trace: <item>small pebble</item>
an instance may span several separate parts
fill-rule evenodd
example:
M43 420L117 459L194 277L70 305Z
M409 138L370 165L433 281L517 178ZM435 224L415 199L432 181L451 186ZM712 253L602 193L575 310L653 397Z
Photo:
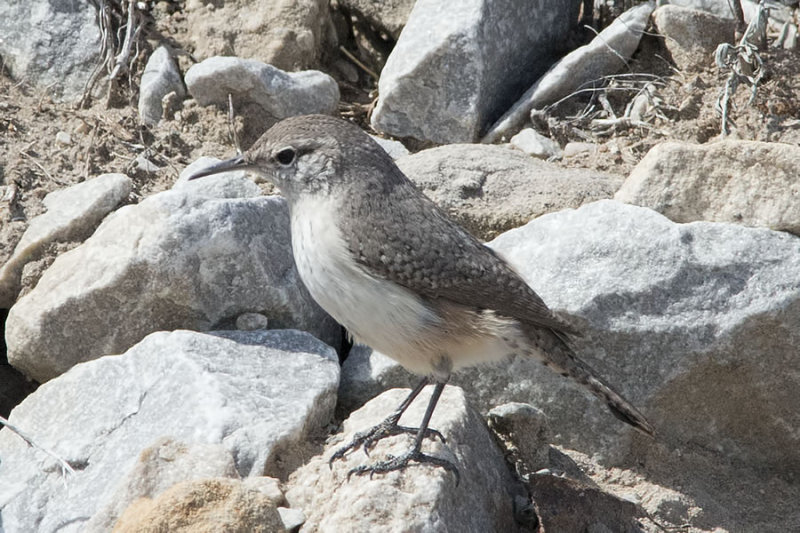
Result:
M546 159L559 155L560 149L558 143L530 128L526 128L511 138L510 144L517 149L537 158Z
M268 318L262 314L258 313L243 313L236 318L236 327L238 330L249 331L266 329L268 325Z
M277 510L284 525L284 527L287 531L291 531L303 525L306 520L305 514L299 509L283 507L278 507Z
M564 147L563 154L565 157L569 157L584 153L592 153L598 150L598 146L594 143L578 142L570 142Z
M156 172L162 168L158 166L143 155L139 155L135 160L137 168L145 172Z
M55 139L56 143L63 146L68 146L72 144L71 136L68 132L60 131L56 134Z

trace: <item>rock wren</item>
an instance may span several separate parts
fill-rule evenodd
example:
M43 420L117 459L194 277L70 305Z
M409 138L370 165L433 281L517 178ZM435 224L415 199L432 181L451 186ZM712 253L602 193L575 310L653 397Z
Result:
M570 346L571 328L551 312L543 301L500 256L453 222L403 174L384 150L356 125L323 114L287 118L271 128L247 152L194 174L190 179L241 168L272 181L289 203L293 254L301 278L314 299L358 340L398 361L404 368L425 377L393 414L375 428L362 433L332 456L331 462L362 445L366 451L385 436L410 432L416 436L412 448L406 454L350 471L357 474L386 472L405 468L410 461L437 465L457 473L454 464L421 452L423 438L442 436L427 426L436 404L451 373L469 365L500 361L517 354L535 357L550 368L577 381L605 402L615 416L650 436L655 432L643 415L576 356ZM416 429L397 425L402 414L428 382L435 386L421 425Z

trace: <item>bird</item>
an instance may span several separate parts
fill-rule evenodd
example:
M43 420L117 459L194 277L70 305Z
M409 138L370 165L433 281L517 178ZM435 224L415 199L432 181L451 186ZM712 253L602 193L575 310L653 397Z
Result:
M545 365L585 387L607 405L613 415L650 437L656 432L645 416L577 356L572 346L578 332L555 314L507 261L453 221L412 183L379 144L358 126L346 120L326 115L303 115L283 119L270 128L244 153L193 173L189 180L233 170L245 170L274 184L289 204L292 253L301 279L316 302L349 331L352 338L396 360L403 367L423 378L391 415L371 429L357 433L351 442L332 454L330 464L360 447L366 452L387 435L413 434L413 444L405 453L353 469L347 474L370 475L405 469L410 463L428 463L460 475L453 463L421 451L424 438L445 440L442 434L428 425L450 374L469 366L508 360L516 354L536 358ZM429 383L434 387L419 427L399 426L400 417Z

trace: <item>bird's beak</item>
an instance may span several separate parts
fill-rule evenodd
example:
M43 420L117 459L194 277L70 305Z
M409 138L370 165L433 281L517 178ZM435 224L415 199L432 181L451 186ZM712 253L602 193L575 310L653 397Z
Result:
M198 171L189 176L186 180L192 180L228 171L243 170L251 170L252 167L246 163L243 155L238 155L236 157L219 162Z

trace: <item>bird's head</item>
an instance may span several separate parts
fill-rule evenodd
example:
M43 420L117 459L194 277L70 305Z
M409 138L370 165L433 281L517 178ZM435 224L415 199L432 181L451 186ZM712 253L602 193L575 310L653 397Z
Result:
M272 182L290 202L305 195L334 194L346 191L360 180L368 181L377 174L370 166L395 165L391 159L377 143L355 125L344 120L324 115L305 115L286 119L274 125L245 153L203 169L190 176L190 180L232 170L246 170Z

